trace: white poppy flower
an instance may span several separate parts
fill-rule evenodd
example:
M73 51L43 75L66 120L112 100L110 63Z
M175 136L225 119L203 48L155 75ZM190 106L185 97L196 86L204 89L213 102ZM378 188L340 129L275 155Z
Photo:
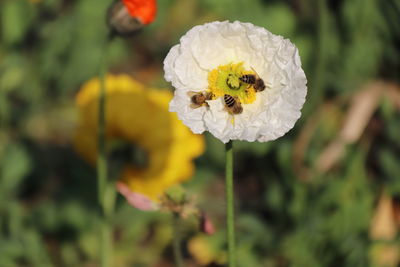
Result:
M179 118L195 133L209 131L216 137L226 144L230 140L240 140L265 142L279 138L291 129L300 116L307 91L305 74L301 67L300 59L297 48L289 40L249 23L223 21L225 22L213 22L191 28L180 40L180 44L173 46L164 61L165 79L171 83L176 88L174 97L170 103L170 112L177 112ZM258 79L262 79L265 85L265 90L260 89L250 80L243 77L251 77ZM233 104L241 106L242 110L233 111L229 106Z

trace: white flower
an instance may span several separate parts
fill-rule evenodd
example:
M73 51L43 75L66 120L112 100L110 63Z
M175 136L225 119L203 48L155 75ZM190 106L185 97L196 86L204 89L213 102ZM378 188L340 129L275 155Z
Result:
M231 140L240 140L265 142L279 138L291 129L300 116L307 91L305 74L301 67L300 59L297 48L289 40L249 23L223 21L209 23L191 28L180 40L180 44L173 46L164 61L165 79L171 83L176 88L174 97L170 103L170 112L177 112L179 118L195 133L200 133L208 131L225 143ZM224 100L224 94L232 96L241 104L243 110L239 115L229 111ZM261 78L265 84L265 90L256 90L254 85L243 82L243 78L245 74ZM192 96L194 92L203 92L204 97L207 93L213 97L199 107L194 107Z

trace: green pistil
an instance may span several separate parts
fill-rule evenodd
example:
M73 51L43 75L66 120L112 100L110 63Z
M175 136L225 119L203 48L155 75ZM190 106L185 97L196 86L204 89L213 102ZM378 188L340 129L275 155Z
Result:
M234 74L228 74L228 77L226 81L228 87L232 90L239 90L241 85L241 83L238 76Z
M217 86L225 92L223 93L229 94L233 96L240 95L242 95L247 87L247 85L243 83L239 80L240 75L241 76L240 72L235 72L234 73L232 69L228 71L224 70L220 71L217 81Z

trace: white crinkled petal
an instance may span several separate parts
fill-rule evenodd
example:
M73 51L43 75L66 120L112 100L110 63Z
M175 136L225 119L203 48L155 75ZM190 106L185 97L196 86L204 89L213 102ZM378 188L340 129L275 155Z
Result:
M182 90L176 90L173 98L170 103L169 112L177 112L179 119L183 121L183 123L189 127L194 133L199 134L207 130L205 126L203 118L206 107L201 107L194 109L190 107L190 99L186 91Z
M180 43L171 49L164 61L165 79L173 84L176 90L175 95L170 104L170 111L177 112L179 118L195 133L200 133L208 131L225 143L231 140L240 140L265 142L279 138L291 129L300 116L302 107L305 101L307 91L305 74L301 67L300 59L297 48L288 40L273 34L263 28L248 23L223 21L225 22L214 22L194 27L181 38ZM257 93L256 101L248 105L243 104L243 110L241 114L232 116L225 110L222 98L208 101L209 107L192 108L188 91L205 91L208 86L208 73L219 66L232 63L243 62L246 69L253 68L264 81L267 87L264 91Z

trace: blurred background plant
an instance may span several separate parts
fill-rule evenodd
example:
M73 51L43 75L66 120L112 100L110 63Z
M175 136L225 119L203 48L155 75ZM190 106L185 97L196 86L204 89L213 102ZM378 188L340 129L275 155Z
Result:
M346 1L318 0L265 1L259 0L159 0L157 20L143 31L128 39L114 41L110 48L110 72L127 73L142 83L161 88L170 87L163 79L162 62L168 50L191 26L214 20L238 20L251 22L290 39L298 46L309 83L309 92L302 118L289 134L275 142L261 144L236 142L236 188L238 255L239 267L274 266L343 266L354 267L397 266L400 261L400 245L398 233L400 222L400 115L399 71L400 67L400 3L396 0L350 0ZM78 156L72 147L72 137L77 121L74 99L80 85L97 74L102 45L106 37L105 12L110 0L69 1L55 0L1 0L0 7L0 266L96 266L98 250L98 212L96 204L96 182L94 169ZM224 209L223 186L224 149L220 142L207 135L206 153L196 161L196 174L184 187L198 197L197 201L209 214L216 226L216 233L210 237L200 234L195 223L188 220L183 226L183 251L187 266L222 266L224 260ZM120 196L117 202L115 221L115 266L173 266L169 215L157 212L144 212L133 209Z

